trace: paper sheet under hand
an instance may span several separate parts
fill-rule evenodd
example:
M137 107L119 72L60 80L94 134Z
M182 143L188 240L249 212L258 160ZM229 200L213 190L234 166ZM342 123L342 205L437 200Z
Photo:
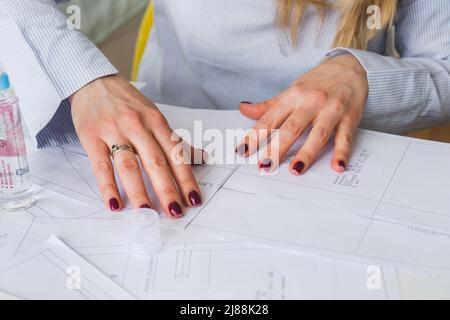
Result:
M164 220L162 224L183 229L199 231L231 237L240 236L252 241L345 258L403 267L425 269L446 273L450 272L450 256L442 253L450 251L450 203L448 199L450 188L449 145L363 130L358 130L355 136L352 154L346 172L342 174L335 173L330 167L332 143L328 145L312 167L301 177L291 176L288 166L295 150L303 144L304 136L300 139L276 174L271 176L261 176L255 166L243 163L199 166L193 169L203 195L204 203L202 207L187 210L185 217L176 221ZM55 218L92 218L99 215L105 217L101 212L103 206L88 160L78 144L57 149L41 151L30 156L32 173L38 183L45 183L45 188L66 197L48 194L29 214L41 217L46 215ZM252 122L240 115L238 111L221 111L190 109L167 106L159 106L173 129L184 129L192 133L196 121L201 121L204 129L216 129L223 133L225 129L239 128L249 128ZM150 195L153 195L150 182L145 178ZM232 143L226 149L234 149Z
M123 223L117 220L89 219L35 219L16 251L16 257L27 255L29 251L35 251L34 246L52 233L57 234L81 256L99 269L119 285L139 299L295 299L308 298L337 299L398 299L398 284L392 269L380 267L380 288L372 289L366 285L369 277L367 265L286 251L261 246L243 241L232 241L195 233L162 228L163 247L161 251L148 255L134 255L129 252L123 232Z

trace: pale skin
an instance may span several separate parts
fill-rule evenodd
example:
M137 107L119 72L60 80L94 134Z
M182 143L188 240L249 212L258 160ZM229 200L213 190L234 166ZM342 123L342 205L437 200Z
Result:
M335 131L335 144L331 164L332 169L338 172L345 171L350 156L353 134L360 122L363 112L368 93L368 84L366 72L360 63L351 55L342 55L333 59L326 61L297 80L287 90L267 101L258 104L242 103L240 107L242 114L258 121L254 127L237 148L237 152L244 156L253 154L261 143L273 129L279 129L278 133L279 137L278 145L274 147L269 144L267 150L271 150L281 160L273 161L274 156L266 152L262 157L259 165L262 170L271 172L276 168L277 164L283 160L291 147L309 126L313 126L305 142L291 162L290 171L295 175L300 175L307 171Z
M172 132L166 120L153 103L146 98L123 78L119 76L111 76L96 80L75 93L71 98L73 122L80 140L88 155L102 196L107 207L114 211L118 211L125 206L119 192L114 175L113 166L110 156L110 147L115 144L131 144L136 148L143 167L151 181L155 192L168 217L173 218L180 218L183 212L182 205L199 206L200 191L189 164L184 164L178 159L171 161L171 151L179 143L172 139ZM153 207L144 184L137 156L133 153L128 151L122 151L115 156L114 162L120 179L131 203L135 207ZM197 197L193 196L193 192L197 193Z
M116 75L97 79L76 92L71 98L73 121L81 143L87 152L100 190L106 206L113 211L118 211L125 206L119 193L113 168L114 164L131 204L136 207L152 207L141 173L138 157L167 216L173 219L182 218L185 207L197 206L201 204L201 194L190 165L173 158L171 151L179 143L173 140L173 133L164 117L153 103L120 76ZM293 175L301 175L309 169L334 132L334 150L330 167L337 172L344 172L350 156L353 135L362 117L368 93L368 84L366 72L358 61L352 55L342 55L326 61L294 82L291 87L273 98L262 103L241 103L240 107L242 114L257 121L254 129L261 134L248 134L237 148L237 152L243 156L248 156L256 152L258 147L267 137L267 133L274 129L279 129L279 144L275 151L281 161L292 146L308 127L313 126L305 142L291 162L290 170ZM136 148L138 156L128 151L119 152L112 162L110 155L110 147L115 144L131 144ZM272 154L265 153L261 159L259 168L263 171L271 171L276 169L278 161L270 161L275 155L272 148Z

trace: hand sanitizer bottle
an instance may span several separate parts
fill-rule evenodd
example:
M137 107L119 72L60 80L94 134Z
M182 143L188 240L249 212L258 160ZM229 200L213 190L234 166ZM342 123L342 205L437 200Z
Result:
M31 207L34 203L31 179L26 149L24 133L22 125L20 112L17 98L13 89L10 83L9 78L0 65L0 212L15 211L23 210Z

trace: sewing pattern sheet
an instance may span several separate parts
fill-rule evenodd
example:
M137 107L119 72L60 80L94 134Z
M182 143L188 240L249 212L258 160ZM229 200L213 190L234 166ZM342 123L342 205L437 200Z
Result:
M320 251L362 259L374 259L394 264L436 269L446 272L450 270L450 255L446 254L450 249L450 203L448 196L450 192L450 168L447 163L450 158L450 149L448 145L421 141L365 131L360 131L355 142L353 154L347 171L343 174L336 174L329 168L330 154L326 152L309 171L300 177L292 176L288 170L288 159L281 167L277 174L269 176L261 175L253 165L241 165L233 168L222 186L190 225L213 232L223 232L242 235L284 245L299 246L306 250Z
M90 163L84 150L78 143L44 151L38 150L30 150L30 164L33 182L43 188L37 195L37 205L27 210L27 214L33 217L62 218L82 219L87 218L110 218L107 214L93 175ZM165 113L173 128L180 128L187 132L193 132L196 121L200 121L206 116L206 121L202 121L203 130L213 129L223 133L227 129L248 128L251 122L242 117L237 117L236 112L199 110L186 110L181 108L166 106L161 106L161 110ZM210 199L225 180L232 165L213 164L194 167L194 174L199 184L205 201ZM163 223L172 227L177 227L181 230L185 228L199 212L202 208L191 208L183 219L167 221L163 216ZM152 201L159 210L158 203L147 175L143 173L144 181ZM127 197L119 180L118 185L125 202L127 204ZM220 116L220 123L210 120ZM224 154L231 150L222 150ZM183 111L188 111L185 116Z
M115 300L123 299L130 300L134 298L119 286L76 254L56 237L53 236L41 246L36 247L24 254L0 266L0 288L7 293L25 299L46 299L95 300ZM73 285L70 281L70 268L75 266L79 272L79 286Z
M109 278L139 299L295 299L310 298L333 299L400 299L399 285L396 273L392 268L380 268L381 279L379 288L370 288L367 284L370 275L367 265L287 251L251 244L244 241L228 241L189 232L180 232L175 229L164 229L163 247L161 251L148 256L131 254L125 244L124 225L121 220L89 219L55 219L37 218L31 221L27 232L18 246L13 250L14 259L19 259L30 252L50 234L55 234L87 261L105 273ZM3 279L0 273L0 287Z
M334 172L329 167L331 145L322 155L311 169L301 177L292 176L287 169L289 158L281 167L276 175L268 176L261 175L255 166L244 163L233 165L222 164L197 166L194 170L204 196L205 206L188 211L186 217L177 221L166 221L162 224L181 229L243 237L252 241L363 261L374 261L396 265L432 269L438 272L450 271L450 229L450 183L450 168L447 163L450 158L450 147L446 144L424 141L360 130L356 136L352 157L347 171L341 175ZM31 155L31 170L36 183L44 186L37 205L26 213L31 216L58 219L119 219L104 210L86 155L77 144L43 152L37 152ZM192 132L195 120L201 120L205 129L248 128L252 125L236 112L193 110L160 106L174 129L182 128ZM232 152L232 145L224 153ZM150 183L146 181L147 185L151 191Z
M18 217L16 214L10 215L4 214L0 215L0 261L4 261L12 256L11 248L17 247L24 237L29 227L30 219L31 218L27 217L18 219Z
M322 154L311 169L301 177L292 176L287 169L290 159L304 140L299 141L275 175L261 175L255 166L244 162L234 166L221 166L209 167L207 173L202 177L201 184L211 186L215 193L188 223L187 229L203 229L207 232L223 232L282 246L290 246L363 261L373 261L416 268L431 268L438 272L450 272L450 255L445 254L450 250L450 202L448 198L450 191L450 168L447 163L450 158L450 145L360 130L354 142L353 151L347 172L339 175L330 169L331 144ZM177 111L170 108L169 119L186 119L186 114L182 117L174 115ZM214 113L203 114L206 123L214 123ZM174 128L182 127L181 123L174 122ZM232 146L225 152L234 152Z

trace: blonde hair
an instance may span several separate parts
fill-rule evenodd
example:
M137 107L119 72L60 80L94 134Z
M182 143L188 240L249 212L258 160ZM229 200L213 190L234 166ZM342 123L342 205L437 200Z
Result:
M397 5L397 0L338 0L337 6L341 13L341 18L337 30L334 42L332 47L349 47L359 49L366 50L369 40L373 38L379 30L368 27L367 22L369 16L367 12L368 8L374 5L380 7L380 19L382 28L389 27L395 16ZM302 19L307 9L310 5L314 5L323 19L327 11L334 6L327 0L277 0L278 4L278 10L277 19L279 24L283 27L288 28L293 42L296 43Z

